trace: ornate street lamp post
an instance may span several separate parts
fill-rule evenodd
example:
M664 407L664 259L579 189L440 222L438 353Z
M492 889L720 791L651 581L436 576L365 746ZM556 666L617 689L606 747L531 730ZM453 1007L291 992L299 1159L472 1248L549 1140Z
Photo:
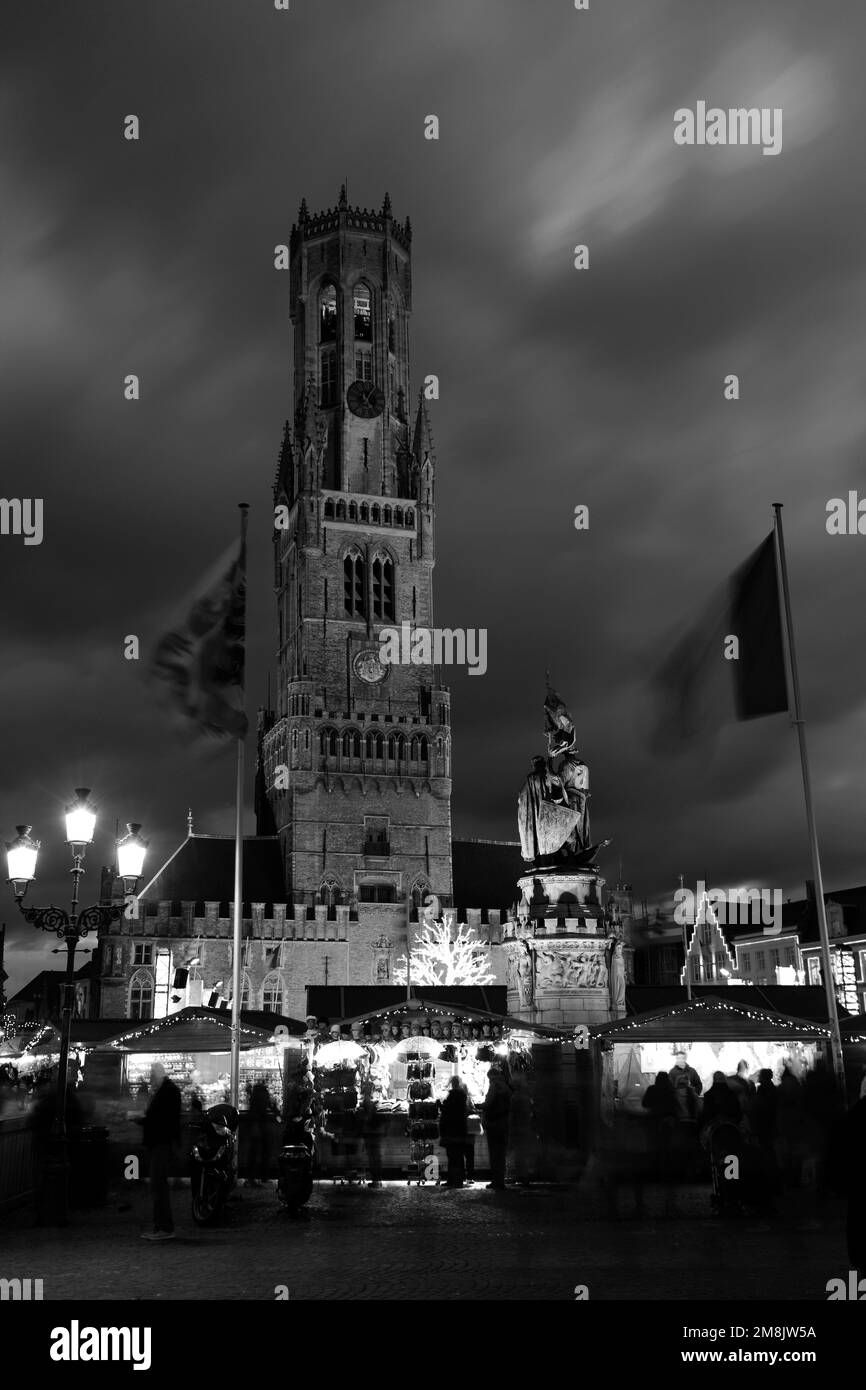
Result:
M102 904L79 909L79 888L86 848L93 840L97 815L89 800L89 789L79 788L75 792L76 799L66 810L66 837L73 856L73 888L70 913L53 906L42 908L23 906L28 886L35 878L40 842L30 837L30 825L17 825L17 838L6 845L9 882L16 901L25 919L45 931L54 932L67 946L67 961L62 993L61 1038L55 1115L43 1162L40 1220L45 1224L65 1225L67 1221L69 1161L66 1122L67 1078L74 994L75 954L79 941L91 931L98 931L120 918L127 904ZM117 842L117 865L126 895L134 892L141 875L146 848L138 833L140 825L128 824L128 834Z

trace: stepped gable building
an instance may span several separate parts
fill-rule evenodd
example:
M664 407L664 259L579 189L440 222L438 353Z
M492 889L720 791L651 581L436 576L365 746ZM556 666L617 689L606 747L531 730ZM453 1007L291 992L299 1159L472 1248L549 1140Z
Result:
M359 923L395 933L404 927L406 893L417 903L430 891L444 904L452 903L450 699L437 668L430 665L389 665L380 658L380 631L404 623L425 627L433 624L434 508L435 459L424 401L410 410L408 325L411 308L411 227L394 221L388 196L378 212L349 207L344 187L337 208L312 216L303 202L290 239L290 315L294 332L294 421L286 425L275 484L274 577L278 619L276 707L258 715L257 829L279 836L288 903L357 909Z

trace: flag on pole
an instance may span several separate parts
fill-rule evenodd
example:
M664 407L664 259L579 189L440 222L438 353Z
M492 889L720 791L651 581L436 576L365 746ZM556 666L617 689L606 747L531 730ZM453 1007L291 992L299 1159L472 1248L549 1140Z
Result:
M714 596L700 618L669 655L653 681L660 708L655 731L655 744L668 747L682 740L713 732L729 721L748 720L789 710L774 534L772 532Z
M195 729L200 736L219 740L244 738L248 728L244 707L246 543L243 535L203 579L183 609L184 614L157 643L150 667L150 678L161 688L167 702L187 729Z

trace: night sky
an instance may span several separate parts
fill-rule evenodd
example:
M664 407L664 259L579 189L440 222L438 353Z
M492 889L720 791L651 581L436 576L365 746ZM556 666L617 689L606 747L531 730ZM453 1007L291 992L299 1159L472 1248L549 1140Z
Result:
M292 1L287 14L263 0L44 1L3 15L0 264L3 496L44 498L44 543L0 536L3 605L1 839L27 820L46 846L33 902L68 897L61 811L75 785L91 786L102 813L83 893L96 897L99 864L110 861L115 817L143 822L152 873L185 834L188 804L199 832L232 831L233 754L201 762L170 733L122 640L139 634L143 657L175 604L233 537L239 500L251 503L248 707L254 720L277 639L271 576L271 490L284 418L291 414L288 276L273 269L273 246L286 242L302 196L313 211L334 205L346 178L350 203L379 208L385 191L414 231L413 390L430 371L442 381L430 414L438 459L436 622L489 629L486 676L453 673L454 834L516 839L516 797L531 755L542 750L544 669L571 709L591 773L593 830L614 839L601 864L611 881L622 865L638 896L669 906L679 873L723 886L752 882L799 896L810 871L795 735L784 715L726 729L714 750L661 761L649 748L647 683L680 625L772 527L771 502L782 501L827 888L865 881L863 771L866 760L866 537L827 536L827 499L864 491L866 230L863 165L865 9L853 0L595 1L582 13L567 0ZM784 149L676 147L672 113L697 103L784 108ZM7 898L9 993L41 968L61 964ZM141 402L123 400L123 376L141 375ZM122 139L126 114L141 117L140 142ZM724 400L723 378L740 374L741 400ZM575 244L590 245L590 271L573 269ZM439 115L440 141L424 140L424 117ZM590 530L573 529L577 504L590 506Z

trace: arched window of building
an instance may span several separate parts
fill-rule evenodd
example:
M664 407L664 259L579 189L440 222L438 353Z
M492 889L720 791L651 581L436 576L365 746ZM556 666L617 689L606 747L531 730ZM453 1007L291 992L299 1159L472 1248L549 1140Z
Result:
M154 981L150 971L141 969L135 972L130 982L129 991L128 1017L132 1019L150 1019L153 1015Z
M368 759L372 759L375 754L375 741L372 732L367 732L365 739L365 757Z
M320 738L320 750L323 756L328 757L336 757L338 748L338 735L336 730L332 728L326 728L321 731Z
M416 762L418 759L418 737L413 737L411 741L409 757L411 762Z
M394 512L394 517L395 525L399 526L403 526L403 510L401 507L397 507Z
M292 751L297 753L298 747L298 730L293 728L292 732L291 741Z
M249 974L245 970L242 974L241 1010L247 1010L251 1008L251 983Z
M327 906L331 912L340 901L342 894L339 881L332 877L322 880L318 890L318 899L319 903Z
M322 288L319 299L320 327L320 342L325 343L335 342L337 337L337 295L335 286L328 284Z
M346 505L345 500L341 498L338 502L336 508L336 518L340 520L346 520Z
M305 750L309 751L310 745L310 732L308 728L304 734L304 744Z
M335 350L327 349L320 352L320 407L325 408L332 407L337 404L337 362Z
M310 708L309 695L305 694L301 697L301 711L302 715L308 716Z
M394 621L394 569L393 562L388 556L376 555L373 561L373 612L374 618L386 621Z
M376 504L374 504L371 509L371 524L380 525L380 507Z
M273 971L266 976L263 982L262 1007L263 1011L281 1015L283 1011L283 986L279 972Z
M365 567L363 558L358 550L354 548L347 553L344 562L344 603L346 613L350 616L364 617L365 611Z
M324 515L326 519L334 519L334 500L331 498L327 498L325 502L324 511Z
M383 523L389 527L392 523L392 510L390 506L385 506L383 510Z
M396 740L393 734L389 736L387 743L387 758L392 761L396 760Z
M356 341L372 341L372 311L371 294L368 286L360 281L356 286L354 292L354 336Z
M367 503L362 503L360 509L360 517L362 522L369 522L369 507Z
M406 510L405 519L405 525L408 527L414 527L414 510L410 508Z
M360 381L371 383L373 379L372 360L372 353L370 349L358 348L355 352L355 378Z
M429 754L429 746L426 736L422 736L420 740L420 758L422 762L428 762Z
M353 501L349 503L348 513L349 521L358 521L358 511L357 504Z
M374 756L378 759L383 759L385 750L385 742L383 734L377 733L374 740Z
M406 742L403 734L398 734L396 741L396 752L398 762L404 762L406 755Z

